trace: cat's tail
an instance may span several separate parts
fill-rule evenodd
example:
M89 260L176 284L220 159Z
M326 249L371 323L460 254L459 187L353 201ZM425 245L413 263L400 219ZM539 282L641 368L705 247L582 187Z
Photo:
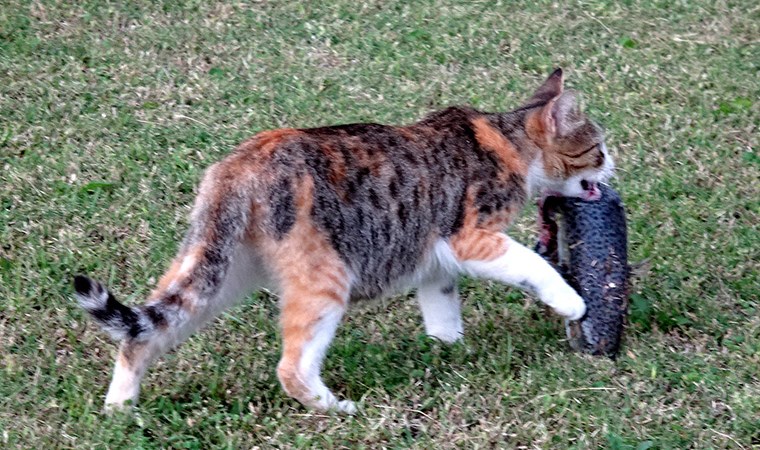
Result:
M77 275L74 279L75 294L79 304L84 309L92 316L95 321L117 341L128 339L142 339L153 333L156 327L156 319L147 308L131 308L117 301L104 285L85 276Z

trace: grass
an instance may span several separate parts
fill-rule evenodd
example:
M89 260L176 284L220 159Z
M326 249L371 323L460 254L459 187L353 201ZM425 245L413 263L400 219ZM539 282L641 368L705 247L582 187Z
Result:
M84 447L425 448L748 448L760 446L760 159L758 144L760 113L760 8L751 0L674 2L656 0L545 2L354 1L222 3L200 2L6 1L0 13L0 446L22 448ZM362 400L363 414L350 418L309 413L284 395L273 374L279 350L275 300L263 294L247 300L156 365L147 377L137 414L106 417L99 413L116 348L73 304L70 283L73 273L86 272L106 281L125 302L141 302L165 268L184 232L189 205L202 170L254 132L283 125L301 127L360 121L408 123L437 107L464 102L487 110L514 109L555 65L567 69L569 86L583 92L588 112L604 124L620 169L615 184L628 203L631 261L642 264L634 281L630 321L621 357L616 362L570 353L559 322L517 291L493 284L462 280L467 338L451 348L424 337L419 314L411 298L393 299L386 307L355 310L342 327L326 362L326 382L344 396ZM533 240L531 206L511 231L525 243Z

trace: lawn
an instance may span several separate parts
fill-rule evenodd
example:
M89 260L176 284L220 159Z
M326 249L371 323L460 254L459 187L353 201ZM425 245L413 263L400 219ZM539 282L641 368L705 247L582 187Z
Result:
M67 2L4 0L0 6L0 431L0 447L24 448L155 447L200 448L599 448L622 449L760 448L760 65L760 7L754 1L496 1L256 2L250 3L103 1ZM629 322L621 356L615 361L572 353L565 342L561 322L519 291L495 284L461 280L466 332L464 341L451 347L426 338L412 296L354 310L345 321L326 360L325 379L339 394L360 401L361 413L353 418L309 412L283 394L274 373L279 354L276 299L263 293L248 299L155 365L145 380L139 408L133 415L104 416L100 413L116 347L74 304L70 280L81 271L103 280L128 304L141 303L166 267L186 229L188 211L202 171L256 131L283 126L303 127L364 121L404 124L445 105L464 104L491 111L515 108L556 65L565 68L568 86L583 93L586 110L607 128L608 144L620 167L613 183L623 195L629 216L630 258L635 267ZM535 240L535 207L529 205L511 233L525 243Z

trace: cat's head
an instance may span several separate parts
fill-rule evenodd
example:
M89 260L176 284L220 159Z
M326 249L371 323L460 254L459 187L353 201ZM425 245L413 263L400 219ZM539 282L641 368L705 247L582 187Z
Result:
M545 192L583 198L591 200L598 199L601 195L597 184L606 181L613 173L614 163L607 150L603 129L581 112L578 106L578 97L573 91L563 91L563 74L561 69L556 69L534 94L524 108L528 109L525 126L528 137L541 149L540 156L532 163L530 176L532 184Z

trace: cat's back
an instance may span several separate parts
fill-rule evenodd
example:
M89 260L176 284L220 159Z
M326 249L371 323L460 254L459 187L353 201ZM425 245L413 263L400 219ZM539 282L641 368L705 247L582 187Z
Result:
M473 141L472 119L481 115L480 111L464 106L453 106L429 114L419 121L405 126L388 125L377 123L354 123L308 128L285 128L263 131L242 143L231 157L240 157L264 161L302 160L307 163L321 162L322 156L336 158L339 164L344 161L362 163L363 158L374 156L382 159L384 155L388 158L400 157L408 162L419 164L418 156L422 157L442 142L449 142L453 146L442 149L444 154L456 146L471 145Z
M394 282L414 272L437 238L451 235L461 226L467 183L466 175L468 167L467 147L472 145L472 132L468 125L472 111L464 108L450 108L430 115L421 121L409 126L395 126L372 123L362 123L303 129L282 129L262 132L242 144L225 162L248 174L247 179L258 190L257 219L262 231L276 240L288 236L305 204L310 219L358 277L356 297L374 297L381 294Z

